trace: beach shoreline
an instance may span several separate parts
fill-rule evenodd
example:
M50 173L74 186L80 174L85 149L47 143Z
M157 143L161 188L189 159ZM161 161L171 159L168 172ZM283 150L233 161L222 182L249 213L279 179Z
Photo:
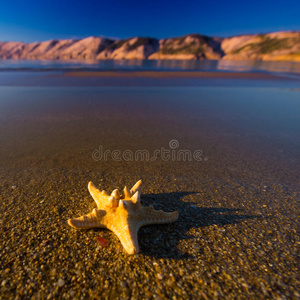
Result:
M286 78L277 74L266 73L258 72L224 72L184 71L67 71L58 76L67 77L86 77L90 78L94 77L97 78L101 77L108 78L158 78L162 79L177 78L187 78L220 79L244 79L267 80L281 80ZM300 81L300 75L299 78Z

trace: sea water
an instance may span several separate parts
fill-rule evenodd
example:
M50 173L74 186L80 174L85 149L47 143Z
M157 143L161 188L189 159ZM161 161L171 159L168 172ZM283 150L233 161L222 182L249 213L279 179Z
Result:
M142 82L134 78L126 78L126 82L118 78L107 78L97 87L98 78L71 78L60 76L64 68L60 70L37 72L17 69L0 71L0 143L0 169L5 173L9 169L17 170L62 168L73 169L104 170L111 167L107 161L95 159L94 153L100 149L109 151L107 158L123 174L136 171L137 165L140 173L151 173L154 168L173 174L183 169L194 170L193 176L233 176L237 178L265 178L269 180L291 184L298 182L300 143L300 84L297 78L280 77L275 80L253 79L187 78L167 79L163 81L158 78L143 78ZM168 161L164 161L161 155L154 161L126 161L122 155L127 150L133 153L139 150L145 150L152 154L157 150L162 151L163 147L170 155ZM188 160L174 161L173 157L179 150L202 151L201 162ZM121 152L121 161L115 160L111 153L115 150Z

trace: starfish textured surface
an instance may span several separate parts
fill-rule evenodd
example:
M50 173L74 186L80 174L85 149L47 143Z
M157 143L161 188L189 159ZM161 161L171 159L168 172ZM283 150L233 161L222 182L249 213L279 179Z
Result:
M170 223L177 220L178 216L178 211L168 212L170 213L159 210L155 210L153 206L142 207L141 200L142 182L140 179L130 190L125 186L122 194L116 189L110 195L105 191L98 190L92 182L89 182L88 187L90 193L98 206L89 214L73 219L68 219L68 224L73 227L79 229L87 229L97 227L106 228L114 232L120 240L124 248L128 254L134 254L139 252L138 237L138 231L141 227L146 225Z

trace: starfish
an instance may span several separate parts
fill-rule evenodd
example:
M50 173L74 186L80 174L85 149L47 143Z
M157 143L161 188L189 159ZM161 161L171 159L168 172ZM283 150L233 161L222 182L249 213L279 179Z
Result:
M142 207L141 200L142 182L140 179L130 190L125 186L122 194L116 189L109 195L105 190L101 191L97 189L95 185L90 181L88 185L88 190L98 206L91 213L77 218L68 220L69 225L77 229L86 229L98 227L101 228L106 228L114 232L118 237L127 253L130 254L134 254L139 253L138 236L138 231L142 226L156 224L170 223L177 220L178 216L178 212L176 211L168 213L161 210L155 210L153 206Z

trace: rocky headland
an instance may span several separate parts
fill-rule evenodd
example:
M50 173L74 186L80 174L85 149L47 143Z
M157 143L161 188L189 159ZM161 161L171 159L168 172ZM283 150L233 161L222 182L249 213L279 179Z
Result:
M159 40L155 38L143 37L137 37L120 40L116 40L100 37L89 37L82 39L53 40L42 42L27 43L19 42L0 42L0 59L57 60L101 60L110 59L114 60L129 59L155 59L194 60L209 59L216 60L220 59L229 60L251 60L274 61L300 61L300 32L285 31L265 34L243 35L224 38L213 37L197 34L189 34L184 36L164 39Z

